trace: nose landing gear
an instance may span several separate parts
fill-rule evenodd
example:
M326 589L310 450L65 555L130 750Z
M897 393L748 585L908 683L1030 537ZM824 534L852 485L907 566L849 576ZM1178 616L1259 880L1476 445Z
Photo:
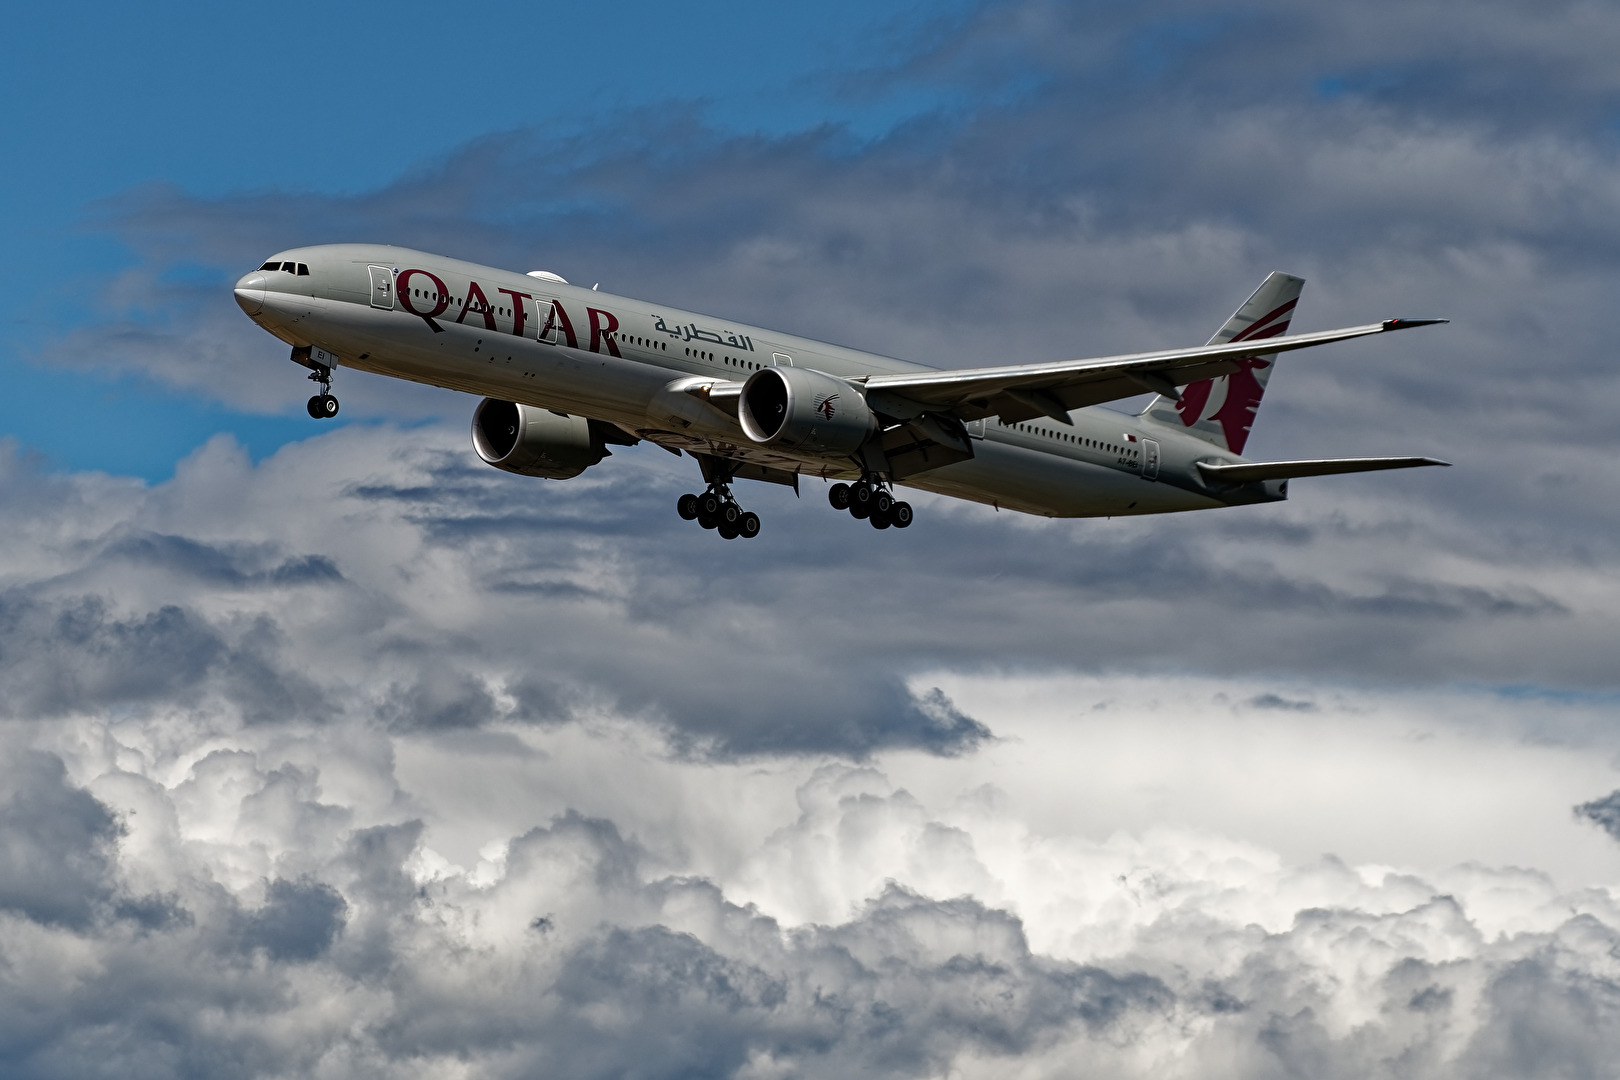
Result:
M857 519L868 520L875 529L908 528L915 517L909 503L896 500L884 486L880 477L869 476L854 484L837 483L830 488L828 494L830 504L836 509L845 510Z
M310 398L307 404L307 411L313 419L326 419L334 417L339 413L339 402L331 393L332 371L330 367L311 364L313 370L308 378L321 386L321 393Z

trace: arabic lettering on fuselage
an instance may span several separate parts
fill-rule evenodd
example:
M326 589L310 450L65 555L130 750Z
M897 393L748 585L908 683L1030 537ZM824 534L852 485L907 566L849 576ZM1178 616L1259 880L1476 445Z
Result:
M732 332L719 332L699 329L696 323L681 325L672 328L667 325L663 316L658 315L654 324L654 329L676 339L689 342L695 340L701 340L721 346L728 346L738 350L755 351L750 337Z

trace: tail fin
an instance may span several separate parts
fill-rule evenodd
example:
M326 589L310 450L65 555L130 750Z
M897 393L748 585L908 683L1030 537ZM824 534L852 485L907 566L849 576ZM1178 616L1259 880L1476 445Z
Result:
M1243 452L1257 410L1275 362L1276 354L1260 355L1241 361L1239 370L1225 376L1193 383L1182 388L1179 401L1160 396L1150 403L1143 415L1164 424L1189 429L1192 434L1239 454ZM1239 308L1207 344L1264 339L1285 334L1305 280L1279 272L1272 272L1243 306Z

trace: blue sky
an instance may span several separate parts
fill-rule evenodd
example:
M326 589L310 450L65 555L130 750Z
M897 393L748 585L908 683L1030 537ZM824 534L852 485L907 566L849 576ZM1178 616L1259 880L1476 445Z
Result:
M248 6L206 4L31 6L13 13L0 54L0 87L7 102L0 135L12 150L0 194L13 211L0 226L0 250L18 273L9 292L12 327L0 356L6 378L29 390L0 405L0 430L59 467L106 469L161 480L177 459L217 432L230 431L260 455L310 432L295 413L247 414L114 372L66 373L35 362L44 342L105 315L98 294L133 258L107 227L108 201L149 186L174 187L204 199L273 191L345 196L380 188L484 135L521 130L586 139L594 126L637 109L683 102L719 129L774 134L838 123L857 138L876 136L911 114L949 103L948 89L913 83L851 87L847 75L880 69L903 24L950 19L954 6L904 3L834 3L773 8L742 3L480 4L448 17L442 5L406 2L379 11L313 3L281 4L273 14ZM40 400L77 402L77 422L69 426ZM174 267L219 284L225 266Z
M14 11L0 46L7 295L0 447L0 1073L21 1078L218 1076L951 1077L1609 1076L1620 1057L1620 674L1620 371L1613 358L1620 273L1620 14L1599 4L1369 0L1349 7L1276 0L968 0L947 5L864 5L102 6ZM817 487L738 486L765 532L728 545L674 515L696 466L642 444L561 483L487 469L468 447L470 397L340 370L341 422L308 420L304 374L231 301L230 282L278 248L347 238L387 241L517 269L543 266L602 288L950 367L1201 343L1272 269L1305 276L1299 331L1405 315L1451 317L1449 326L1324 348L1277 365L1248 448L1257 459L1432 453L1455 467L1295 482L1287 503L1158 518L1053 522L915 493L916 526L880 534L830 510Z

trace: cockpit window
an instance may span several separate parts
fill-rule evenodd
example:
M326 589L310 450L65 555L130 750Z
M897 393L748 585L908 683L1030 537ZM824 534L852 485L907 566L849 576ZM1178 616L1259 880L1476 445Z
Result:
M286 272L292 273L296 273L296 263L288 261L281 264L281 269Z
M281 265L279 261L274 261L270 262L267 262L260 267L260 271L272 271L279 270Z
M298 263L297 265L296 274L299 276L309 276L310 272L306 264Z

